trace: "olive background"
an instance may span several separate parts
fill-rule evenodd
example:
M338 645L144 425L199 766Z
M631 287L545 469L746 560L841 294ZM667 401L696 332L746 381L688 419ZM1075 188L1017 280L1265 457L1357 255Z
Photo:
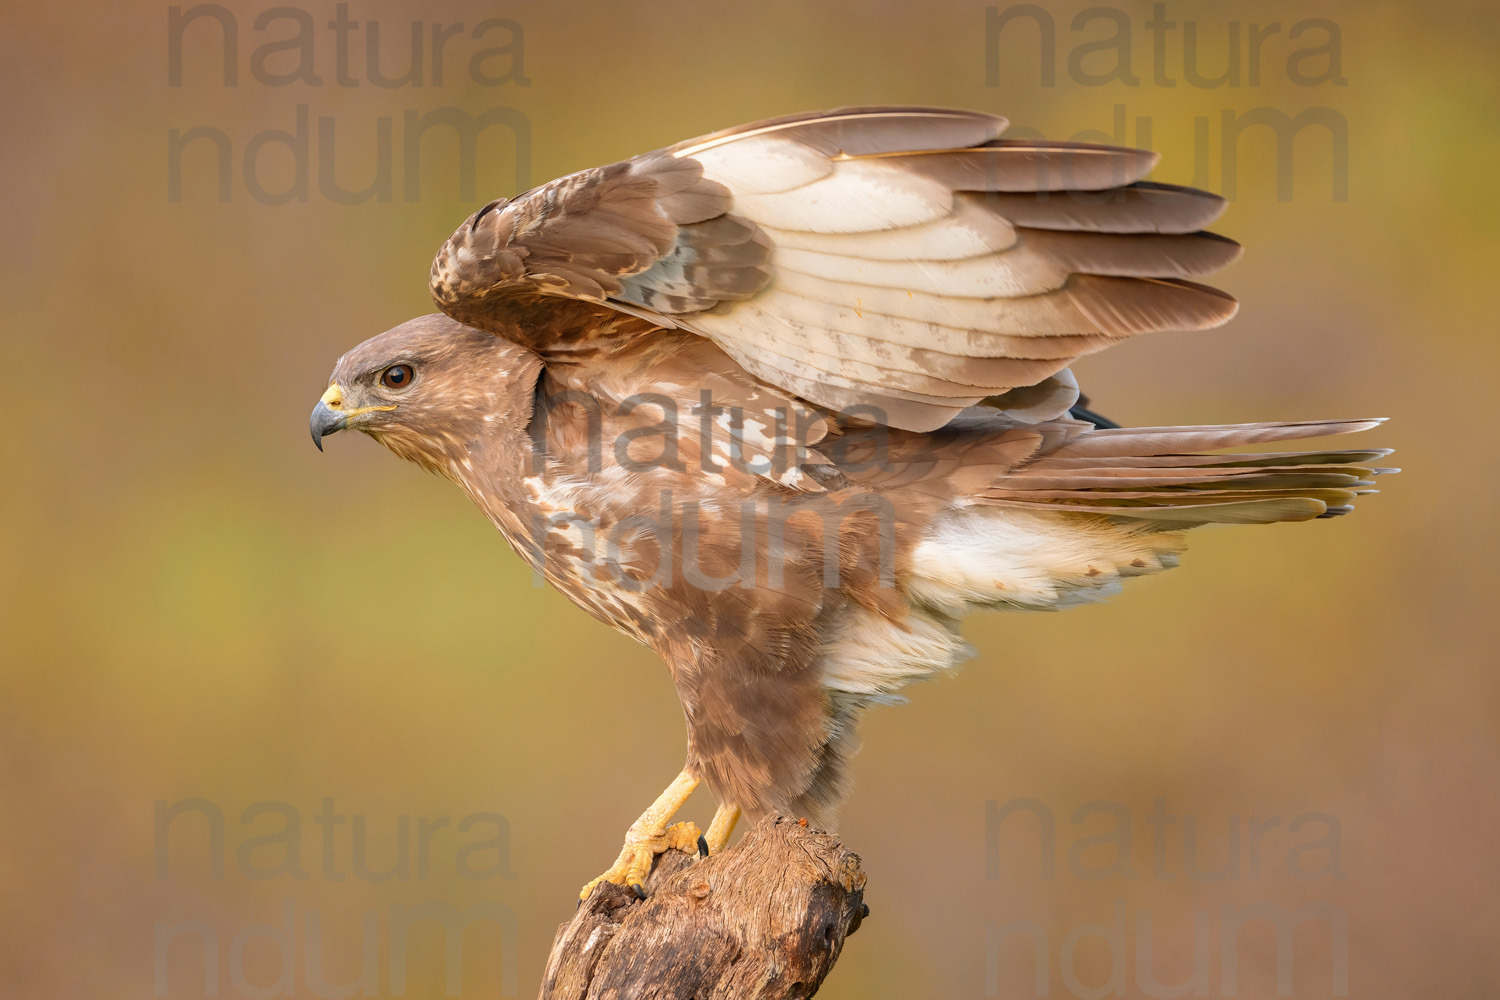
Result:
M294 995L315 995L305 930L322 922L321 968L335 985L360 975L365 915L373 921L378 995L394 995L391 906L500 902L514 926L476 922L464 933L462 996L529 995L578 887L614 857L622 831L681 766L683 723L667 674L653 655L534 585L529 572L456 489L349 435L313 449L304 422L340 352L424 311L431 253L475 206L548 178L761 116L849 104L910 103L984 108L1048 136L1145 143L1164 155L1152 179L1226 189L1225 115L1313 110L1348 135L1346 166L1316 123L1298 133L1280 192L1272 131L1248 128L1230 155L1234 203L1216 228L1248 249L1217 281L1243 301L1240 317L1216 332L1151 335L1076 366L1096 409L1132 425L1387 415L1359 444L1391 446L1404 470L1346 519L1198 532L1180 570L1132 583L1112 602L1057 614L981 616L965 624L978 655L955 676L910 689L910 705L870 711L840 834L865 859L872 911L821 994L832 998L1037 995L1030 939L1001 929L1023 920L1045 935L1046 995L1162 995L1141 972L1178 984L1194 969L1195 918L1210 995L1223 997L1225 907L1317 905L1346 921L1350 997L1479 996L1500 992L1496 639L1495 286L1500 215L1496 8L1490 3L1172 3L1158 80L1151 4L1053 5L1055 75L1048 85L1038 28L1021 18L990 39L982 3L350 3L348 19L380 23L383 69L403 73L413 18L427 23L422 86L378 87L365 70L363 28L351 35L350 87L337 82L333 3L308 4L319 84L258 81L251 53L297 30L288 16L254 27L270 6L235 1L238 82L225 87L217 24L204 17L185 29L181 85L170 85L168 4L7 5L0 41L0 288L4 292L0 520L0 982L12 997L204 996L201 936L185 931L157 958L158 930L200 920L216 938L218 996L264 995L277 984L279 954L245 928L295 917ZM247 189L242 155L257 133L294 129L300 104L308 114L308 197L274 205ZM406 197L406 114L444 109L518 111L529 145L501 126L481 134L466 195L457 143L437 127L423 139L416 193ZM1295 996L1334 996L1339 934L1316 916L1293 933ZM342 205L324 194L318 122L331 120L338 183L355 191L376 177L379 119L391 127L392 197ZM1277 937L1264 921L1238 933L1238 996L1275 996ZM443 995L444 940L430 921L409 934L406 996ZM202 126L222 130L232 148L230 198L219 201L211 140L187 147L176 201L169 186L169 135ZM194 797L224 815L223 876L216 879L203 815L176 818L159 871L157 805ZM1189 20L1201 74L1222 73L1237 22L1240 85L1192 86L1182 67ZM269 143L255 177L272 193L294 180L289 152ZM1103 81L1119 49L1086 49L1123 30L1137 81ZM436 85L429 50L431 23L462 23ZM260 838L293 825L306 877L274 873L289 848ZM387 869L399 854L405 816L407 875L377 882L354 867ZM1278 24L1249 80L1250 24ZM416 827L447 817L419 871ZM1150 817L1157 801L1175 818L1158 852ZM1326 55L1287 60L1327 40L1337 30L1337 80ZM1121 916L1121 950L1089 932ZM706 823L714 804L700 792L682 816ZM1038 802L993 829L999 809L1023 798ZM296 54L279 52L263 68L288 73ZM325 832L341 879L324 872ZM318 823L326 798L345 823Z

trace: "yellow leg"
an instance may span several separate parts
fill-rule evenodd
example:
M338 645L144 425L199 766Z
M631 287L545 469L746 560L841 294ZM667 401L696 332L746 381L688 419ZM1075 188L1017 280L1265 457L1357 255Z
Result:
M726 846L730 837L741 814L740 807L729 803L724 803L719 806L708 829L704 835L710 854L717 854Z
M626 833L624 846L615 864L604 873L584 886L580 893L580 899L586 899L597 884L604 881L635 887L638 893L644 893L640 887L650 870L654 856L670 848L695 851L700 834L696 825L690 822L667 825L667 821L677 812L700 783L699 779L684 770L635 822Z

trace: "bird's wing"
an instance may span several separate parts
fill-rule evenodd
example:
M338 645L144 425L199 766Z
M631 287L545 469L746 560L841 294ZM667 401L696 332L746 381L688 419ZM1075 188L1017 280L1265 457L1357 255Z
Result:
M1203 191L1141 182L1157 158L1149 151L1070 143L1003 140L1006 120L977 112L915 108L853 108L786 117L734 128L551 182L516 198L487 206L461 225L433 262L432 291L440 307L464 322L524 340L547 355L581 348L581 339L676 326L712 339L755 377L822 407L860 412L897 428L920 431L940 427L965 408L988 399L1021 416L1054 417L1077 399L1066 366L1073 360L1145 331L1216 327L1237 308L1229 295L1187 280L1216 270L1238 257L1237 243L1202 231L1226 206L1223 199ZM536 318L560 296L637 317L635 323L537 323Z

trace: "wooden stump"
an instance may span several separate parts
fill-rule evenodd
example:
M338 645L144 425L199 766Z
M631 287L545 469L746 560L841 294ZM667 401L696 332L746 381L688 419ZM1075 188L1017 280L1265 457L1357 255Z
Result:
M559 927L542 981L540 1000L749 1000L812 997L837 960L846 936L854 932L869 909L863 905L864 874L858 857L832 837L789 819L768 816L748 831L738 844L704 860L675 850L659 855L646 883L647 899L639 901L633 891L605 882L596 887L572 920Z

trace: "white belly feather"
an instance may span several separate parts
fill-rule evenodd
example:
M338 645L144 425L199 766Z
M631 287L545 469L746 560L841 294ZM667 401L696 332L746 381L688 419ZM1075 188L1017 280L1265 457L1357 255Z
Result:
M1103 599L1119 591L1121 578L1152 573L1175 566L1184 544L1183 534L1124 526L1098 516L1027 511L1010 508L976 506L955 508L939 516L914 551L908 573L900 582L914 609L902 627L860 607L852 607L825 645L823 687L861 701L888 700L903 685L952 668L973 653L959 633L959 619L973 610L1049 610Z

